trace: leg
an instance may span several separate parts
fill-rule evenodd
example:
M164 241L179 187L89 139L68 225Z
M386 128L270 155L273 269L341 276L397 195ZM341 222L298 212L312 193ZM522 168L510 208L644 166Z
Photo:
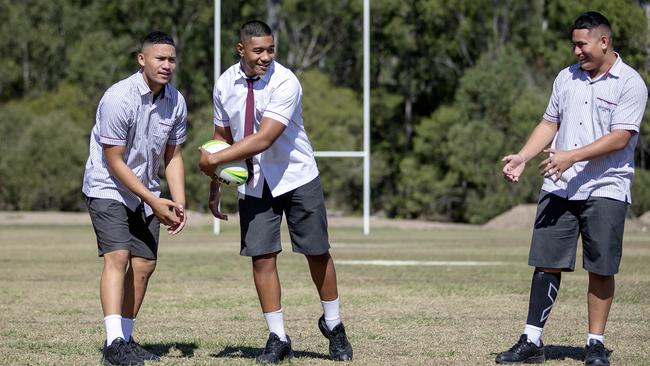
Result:
M260 304L264 313L270 313L281 309L281 288L276 264L277 256L277 252L265 255L252 257L253 269L253 274L255 285L257 291Z
M589 333L603 336L615 290L615 283L614 276L603 276L589 272L588 304Z
M332 301L338 298L336 272L332 258L328 252L322 255L306 255L312 279L316 287L322 301Z
M127 318L134 319L136 318L145 295L149 279L153 273L155 269L157 261L138 257L132 257L130 260L130 266L125 276L124 287L124 297L122 309L122 316Z
M112 314L122 314L122 298L124 289L125 273L127 268L129 253L127 250L118 250L104 254L104 265L100 282L100 298L104 315L105 316Z

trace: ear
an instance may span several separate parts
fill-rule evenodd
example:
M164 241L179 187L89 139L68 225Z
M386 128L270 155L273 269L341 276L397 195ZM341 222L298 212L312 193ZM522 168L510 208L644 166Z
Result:
M610 40L607 34L602 34L599 41L600 46L603 51L603 52L607 50L609 46L610 42Z
M238 42L235 47L240 57L243 56L244 50L244 45L240 42Z
M145 66L145 58L144 53L140 52L137 56L138 62L142 68L143 67Z

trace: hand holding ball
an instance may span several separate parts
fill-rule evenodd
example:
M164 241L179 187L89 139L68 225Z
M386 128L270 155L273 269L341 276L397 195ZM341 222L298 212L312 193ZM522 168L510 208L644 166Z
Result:
M245 184L248 178L248 171L244 160L221 165L216 167L213 177L223 184L234 186ZM211 140L200 146L209 153L214 153L224 149L230 146L228 143L220 140Z

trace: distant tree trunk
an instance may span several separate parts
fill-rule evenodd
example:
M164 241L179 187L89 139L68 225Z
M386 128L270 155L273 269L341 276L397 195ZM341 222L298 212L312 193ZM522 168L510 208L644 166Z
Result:
M23 87L23 93L26 94L29 90L30 85L29 84L30 75L31 69L30 71L29 48L29 44L27 40L22 42L22 65Z

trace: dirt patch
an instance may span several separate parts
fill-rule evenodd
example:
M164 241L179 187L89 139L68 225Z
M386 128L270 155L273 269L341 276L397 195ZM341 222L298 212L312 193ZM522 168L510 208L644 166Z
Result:
M495 217L483 225L484 228L506 230L532 230L534 223L537 205L533 204L517 205L509 210ZM625 224L625 231L634 232L645 232L650 230L650 211L637 218L627 217Z

